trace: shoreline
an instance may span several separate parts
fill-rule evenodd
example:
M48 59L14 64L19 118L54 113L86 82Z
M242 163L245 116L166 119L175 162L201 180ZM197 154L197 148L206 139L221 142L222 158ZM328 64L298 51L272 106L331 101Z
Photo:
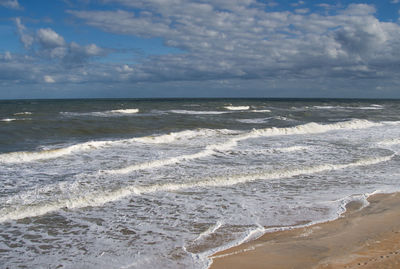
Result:
M309 226L268 233L252 241L215 253L209 257L212 261L209 269L240 268L316 268L320 269L325 268L331 269L340 268L400 268L400 192L386 194L374 194L368 197L369 205L365 207L358 201L349 202L346 206L346 212L336 220L314 224Z

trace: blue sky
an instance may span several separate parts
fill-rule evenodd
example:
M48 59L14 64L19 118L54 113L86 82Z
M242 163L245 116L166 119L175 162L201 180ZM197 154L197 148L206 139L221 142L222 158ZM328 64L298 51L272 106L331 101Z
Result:
M45 1L0 0L0 99L29 98L60 98L181 97L339 97L400 98L400 0L377 1L237 0L52 0Z

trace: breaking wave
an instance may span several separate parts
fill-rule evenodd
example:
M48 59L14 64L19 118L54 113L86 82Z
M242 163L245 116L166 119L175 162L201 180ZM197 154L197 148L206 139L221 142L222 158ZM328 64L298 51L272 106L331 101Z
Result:
M18 119L12 118L7 118L3 119L0 119L0 121L5 122L17 121L16 120Z
M297 169L265 171L259 173L253 174L232 175L200 179L200 180L184 183L172 183L156 184L145 186L126 186L110 191L96 192L83 195L79 197L72 197L68 199L62 199L53 201L49 201L36 204L24 205L17 208L5 208L0 211L0 222L22 219L28 217L40 216L45 214L63 209L73 209L82 208L90 206L96 207L101 206L107 203L120 200L132 195L139 195L157 192L170 192L193 188L220 187L228 186L262 180L270 180L287 178L291 178L297 176L331 171L344 169L363 166L368 166L389 161L396 155L394 155L372 158L365 158L354 162L343 164L323 164L315 166L298 168Z
M35 152L21 151L23 152L12 152L8 153L0 154L0 163L22 163L35 161L47 159L57 158L66 155L83 151L91 150L110 145L113 142L107 141L92 141L78 144L62 148L44 150Z
M339 122L331 124L321 124L313 122L305 124L292 127L279 128L275 127L262 129L255 129L247 134L244 135L237 139L241 140L258 137L265 136L271 136L303 134L315 134L322 133L330 131L338 130L361 129L379 126L383 126L383 123L377 123L366 120L360 120L356 119L352 120L343 122Z
M137 142L146 143L170 143L178 140L194 138L200 136L213 136L219 134L234 134L236 135L227 142L220 145L209 146L206 150L198 153L187 156L174 157L163 161L155 161L157 165L152 162L148 163L130 166L133 170L132 171L144 169L140 167L152 167L154 164L157 167L176 163L186 159L193 159L200 158L211 155L214 150L208 150L213 147L224 148L226 143L231 145L243 140L265 136L293 135L310 134L316 134L336 130L359 129L368 128L376 126L381 126L387 123L376 123L365 120L351 120L351 121L332 123L334 124L319 124L313 122L292 127L281 128L271 127L273 128L255 129L246 133L240 133L226 129L216 130L209 129L189 130L157 136L152 136L110 141L92 141L61 148L32 152L15 152L0 154L0 163L20 163L55 158L83 151L93 150L105 147L109 147L120 144ZM386 124L398 124L398 122L389 122Z
M171 110L168 112L179 114L199 115L215 115L228 113L229 112L223 111L204 111L186 110Z
M171 143L179 140L195 138L200 136L204 136L227 135L236 134L239 132L225 129L197 129L195 130L186 130L178 132L172 132L167 134L155 136L148 136L136 138L134 140L138 142L147 143Z
M262 110L252 110L249 112L260 113L268 113L272 111L268 109L264 109Z
M113 113L128 114L134 114L139 112L139 109L120 109L116 110L112 110L107 112ZM107 113L106 111L105 113Z
M77 117L82 116L86 116L105 117L113 117L126 115L133 114L137 114L139 111L139 109L119 109L115 110L104 111L90 112L60 112L60 114L67 116Z
M187 161L206 157L210 156L220 151L225 151L230 149L236 146L238 142L232 140L225 143L207 146L205 149L197 153L178 156L165 159L151 161L133 165L118 169L104 170L100 171L101 173L112 174L126 174L130 173L134 171L148 169L156 168L160 167L179 163L183 161Z
M200 129L196 130L188 130L177 132L170 132L172 133L156 136L149 136L126 139L105 141L91 141L82 143L60 148L41 150L43 151L27 151L13 152L0 154L0 163L23 163L56 158L85 151L95 150L103 148L138 142L141 143L157 144L166 143L172 143L176 141L194 138L201 136L229 135L234 134L238 134L238 132L225 129L214 130L212 129Z
M250 108L250 106L225 106L224 108L228 110L234 111L241 110L249 110Z
M33 113L31 112L17 112L19 113L14 113L15 116L24 115L30 115Z
M391 138L393 139L389 139L376 143L379 145L388 146L392 145L396 145L400 144L400 138Z

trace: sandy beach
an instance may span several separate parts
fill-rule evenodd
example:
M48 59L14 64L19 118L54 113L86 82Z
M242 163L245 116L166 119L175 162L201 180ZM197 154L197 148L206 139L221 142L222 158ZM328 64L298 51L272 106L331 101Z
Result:
M320 269L325 268L333 269L338 268L400 268L400 193L392 194L376 194L368 198L370 205L361 209L361 204L354 202L348 204L346 213L338 219L333 221L296 229L271 233L266 234L258 239L212 255L213 263L211 269L236 268L316 268Z

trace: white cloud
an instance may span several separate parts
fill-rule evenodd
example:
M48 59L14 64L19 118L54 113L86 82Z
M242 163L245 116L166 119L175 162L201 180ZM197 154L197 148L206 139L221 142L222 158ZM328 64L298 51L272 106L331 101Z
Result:
M39 29L35 35L30 35L20 21L16 21L21 40L27 48L31 48L32 61L46 59L56 64L44 66L37 63L30 74L33 80L45 82L44 76L52 75L58 82L147 83L163 83L186 82L198 83L204 81L231 81L233 85L245 85L245 81L274 81L274 85L296 85L296 81L312 80L316 78L324 81L326 87L343 87L346 81L355 81L364 86L370 84L362 82L366 78L380 80L380 84L389 84L388 80L395 80L399 73L398 64L400 60L400 24L380 21L375 14L374 6L362 4L351 4L346 7L319 5L334 10L327 15L325 10L270 11L267 4L263 5L254 0L213 1L209 0L139 0L135 1L121 0L104 0L107 2L120 4L120 10L71 10L67 13L89 25L114 34L122 34L145 38L161 38L164 45L180 49L180 53L142 57L133 64L126 65L119 63L111 64L104 61L92 63L91 59L105 55L110 51L93 44L81 44L66 41L61 35L51 28ZM23 35L31 38L23 41ZM31 68L30 63L26 63L27 68Z
M107 51L99 47L95 44L91 44L84 46L78 44L74 42L67 43L63 37L51 28L41 28L37 30L35 35L28 33L27 28L22 23L20 18L16 18L15 21L20 39L26 49L31 49L32 54L41 58L46 58L56 60L61 60L62 63L70 66L73 65L80 65L84 63L90 58L107 54Z
M18 0L0 0L0 6L3 6L7 8L14 9L22 9L22 8L19 3Z
M69 13L91 25L112 33L148 37L161 37L166 45L182 49L185 53L178 55L153 56L135 66L135 71L131 77L132 81L145 79L156 80L190 80L238 78L253 79L280 77L338 76L338 70L351 70L347 73L343 72L340 76L353 76L358 72L363 77L366 73L379 75L378 68L393 55L400 58L397 51L400 38L399 34L400 26L396 24L381 22L373 16L376 10L373 6L362 4L351 4L347 8L338 10L336 15L325 16L317 13L312 13L307 9L301 9L294 12L271 12L258 6L254 1L203 1L194 3L187 0L165 0L134 1L121 0L114 1L139 10L136 14L125 10L111 11L69 11ZM368 68L359 68L361 62L365 62Z
M47 48L53 48L58 47L65 46L65 42L64 38L51 29L50 28L47 28L43 29L39 29L37 32L37 36L39 43L43 46Z
M23 44L25 48L30 48L34 41L34 39L31 34L26 33L26 28L22 23L20 18L19 17L15 19L15 24L16 22L17 29L20 39L20 40Z
M303 8L305 9L295 9L295 12L300 14L304 14L309 13L310 10L307 8Z
M391 2L389 3L395 4L400 3L400 0L391 0Z
M4 56L3 56L5 60L11 60L12 58L12 56L10 52L8 51L7 50L4 54Z
M54 83L56 82L54 78L52 76L48 75L44 75L43 80L45 81L43 82L50 83Z

